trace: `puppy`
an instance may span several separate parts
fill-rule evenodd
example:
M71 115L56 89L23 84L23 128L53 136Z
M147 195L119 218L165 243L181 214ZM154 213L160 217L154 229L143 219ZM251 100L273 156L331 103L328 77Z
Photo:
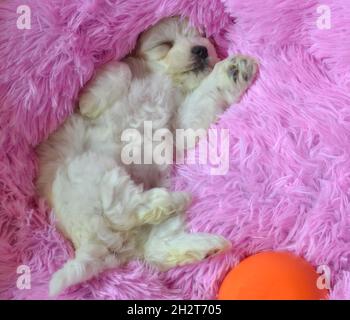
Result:
M59 230L74 244L75 257L67 262L53 276L50 282L50 295L57 295L68 287L89 279L106 269L115 267L132 259L141 258L162 270L199 261L212 254L224 251L230 247L230 243L221 236L202 233L189 234L185 230L182 215L190 202L190 195L184 192L172 192L167 189L169 182L169 164L142 163L136 164L123 162L123 149L126 144L122 137L126 130L135 129L143 133L143 138L132 141L135 152L152 153L157 145L151 145L152 138L144 132L144 121L152 122L153 130L166 129L172 132L176 129L207 129L228 106L237 101L251 83L257 71L257 64L253 59L243 56L235 56L219 62L214 46L195 29L177 18L167 18L141 35L135 51L121 62L112 62L102 67L81 94L78 111L67 120L63 126L38 147L39 171L37 186L40 194L47 199L54 210Z

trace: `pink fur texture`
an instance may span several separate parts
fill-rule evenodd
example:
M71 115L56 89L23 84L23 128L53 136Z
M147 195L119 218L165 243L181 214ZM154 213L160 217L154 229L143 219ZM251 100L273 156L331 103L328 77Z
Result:
M34 186L37 165L33 148L59 126L74 109L79 91L92 76L98 66L112 59L121 58L132 49L140 32L163 17L174 15L187 16L213 38L222 54L240 52L257 57L261 65L259 78L240 103L227 111L216 126L230 129L230 170L225 176L209 176L209 166L191 165L178 166L173 188L190 190L194 196L194 203L188 212L189 229L223 234L233 242L233 249L227 254L211 258L199 264L186 266L162 273L138 261L105 273L90 281L72 288L58 298L65 299L204 299L215 298L220 284L227 271L248 255L267 250L287 250L303 257L316 266L327 265L331 271L331 299L350 299L350 34L350 10L347 0L243 0L3 0L0 5L0 231L0 299L47 299L49 276L73 254L71 247L55 230L51 212L42 199L36 197ZM17 7L24 4L31 8L32 24L30 31L16 29ZM316 10L321 3L331 8L331 30L318 29L316 22L320 15ZM31 269L31 289L17 289L17 267L25 264Z

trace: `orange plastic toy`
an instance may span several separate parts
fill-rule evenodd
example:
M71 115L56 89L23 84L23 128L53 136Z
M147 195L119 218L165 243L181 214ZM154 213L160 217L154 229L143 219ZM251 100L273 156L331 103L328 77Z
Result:
M310 264L301 258L289 253L279 252L265 252L250 257L244 260L228 273L222 284L218 295L218 299L225 300L312 300L327 299L328 291L325 289L317 289L317 280L320 276Z

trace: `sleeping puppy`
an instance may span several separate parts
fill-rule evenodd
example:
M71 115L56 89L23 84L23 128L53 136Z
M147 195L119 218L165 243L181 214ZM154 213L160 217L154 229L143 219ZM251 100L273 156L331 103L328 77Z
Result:
M168 190L170 164L140 163L126 163L123 158L125 145L124 134L128 129L135 129L143 134L141 140L128 134L128 144L132 143L134 152L152 153L158 144L151 144L152 137L143 130L145 121L152 122L152 133L159 129L166 129L173 133L175 129L207 129L227 107L236 102L249 86L257 72L257 64L253 59L243 56L235 56L219 62L214 46L195 29L176 18L167 18L141 35L135 51L121 62L112 62L102 67L81 94L78 111L68 119L60 129L50 136L37 150L40 162L37 186L40 194L46 198L54 209L59 230L74 244L75 257L67 262L53 276L50 282L50 295L57 295L68 287L89 279L106 269L115 267L132 259L141 258L162 270L199 261L212 254L224 251L230 247L230 243L221 236L202 233L189 234L185 230L182 215L190 201L190 195L184 192L172 192ZM195 147L188 142L187 148Z

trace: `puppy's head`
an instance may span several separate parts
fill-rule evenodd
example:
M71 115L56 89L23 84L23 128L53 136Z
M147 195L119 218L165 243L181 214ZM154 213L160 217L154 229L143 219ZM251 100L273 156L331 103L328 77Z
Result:
M195 89L210 72L218 61L217 53L214 47L207 38L203 37L195 28L189 26L188 21L182 21L174 17L165 19L141 35L136 50L136 56L144 59L151 70L165 73L171 77L177 85L181 86L184 90L189 91Z

